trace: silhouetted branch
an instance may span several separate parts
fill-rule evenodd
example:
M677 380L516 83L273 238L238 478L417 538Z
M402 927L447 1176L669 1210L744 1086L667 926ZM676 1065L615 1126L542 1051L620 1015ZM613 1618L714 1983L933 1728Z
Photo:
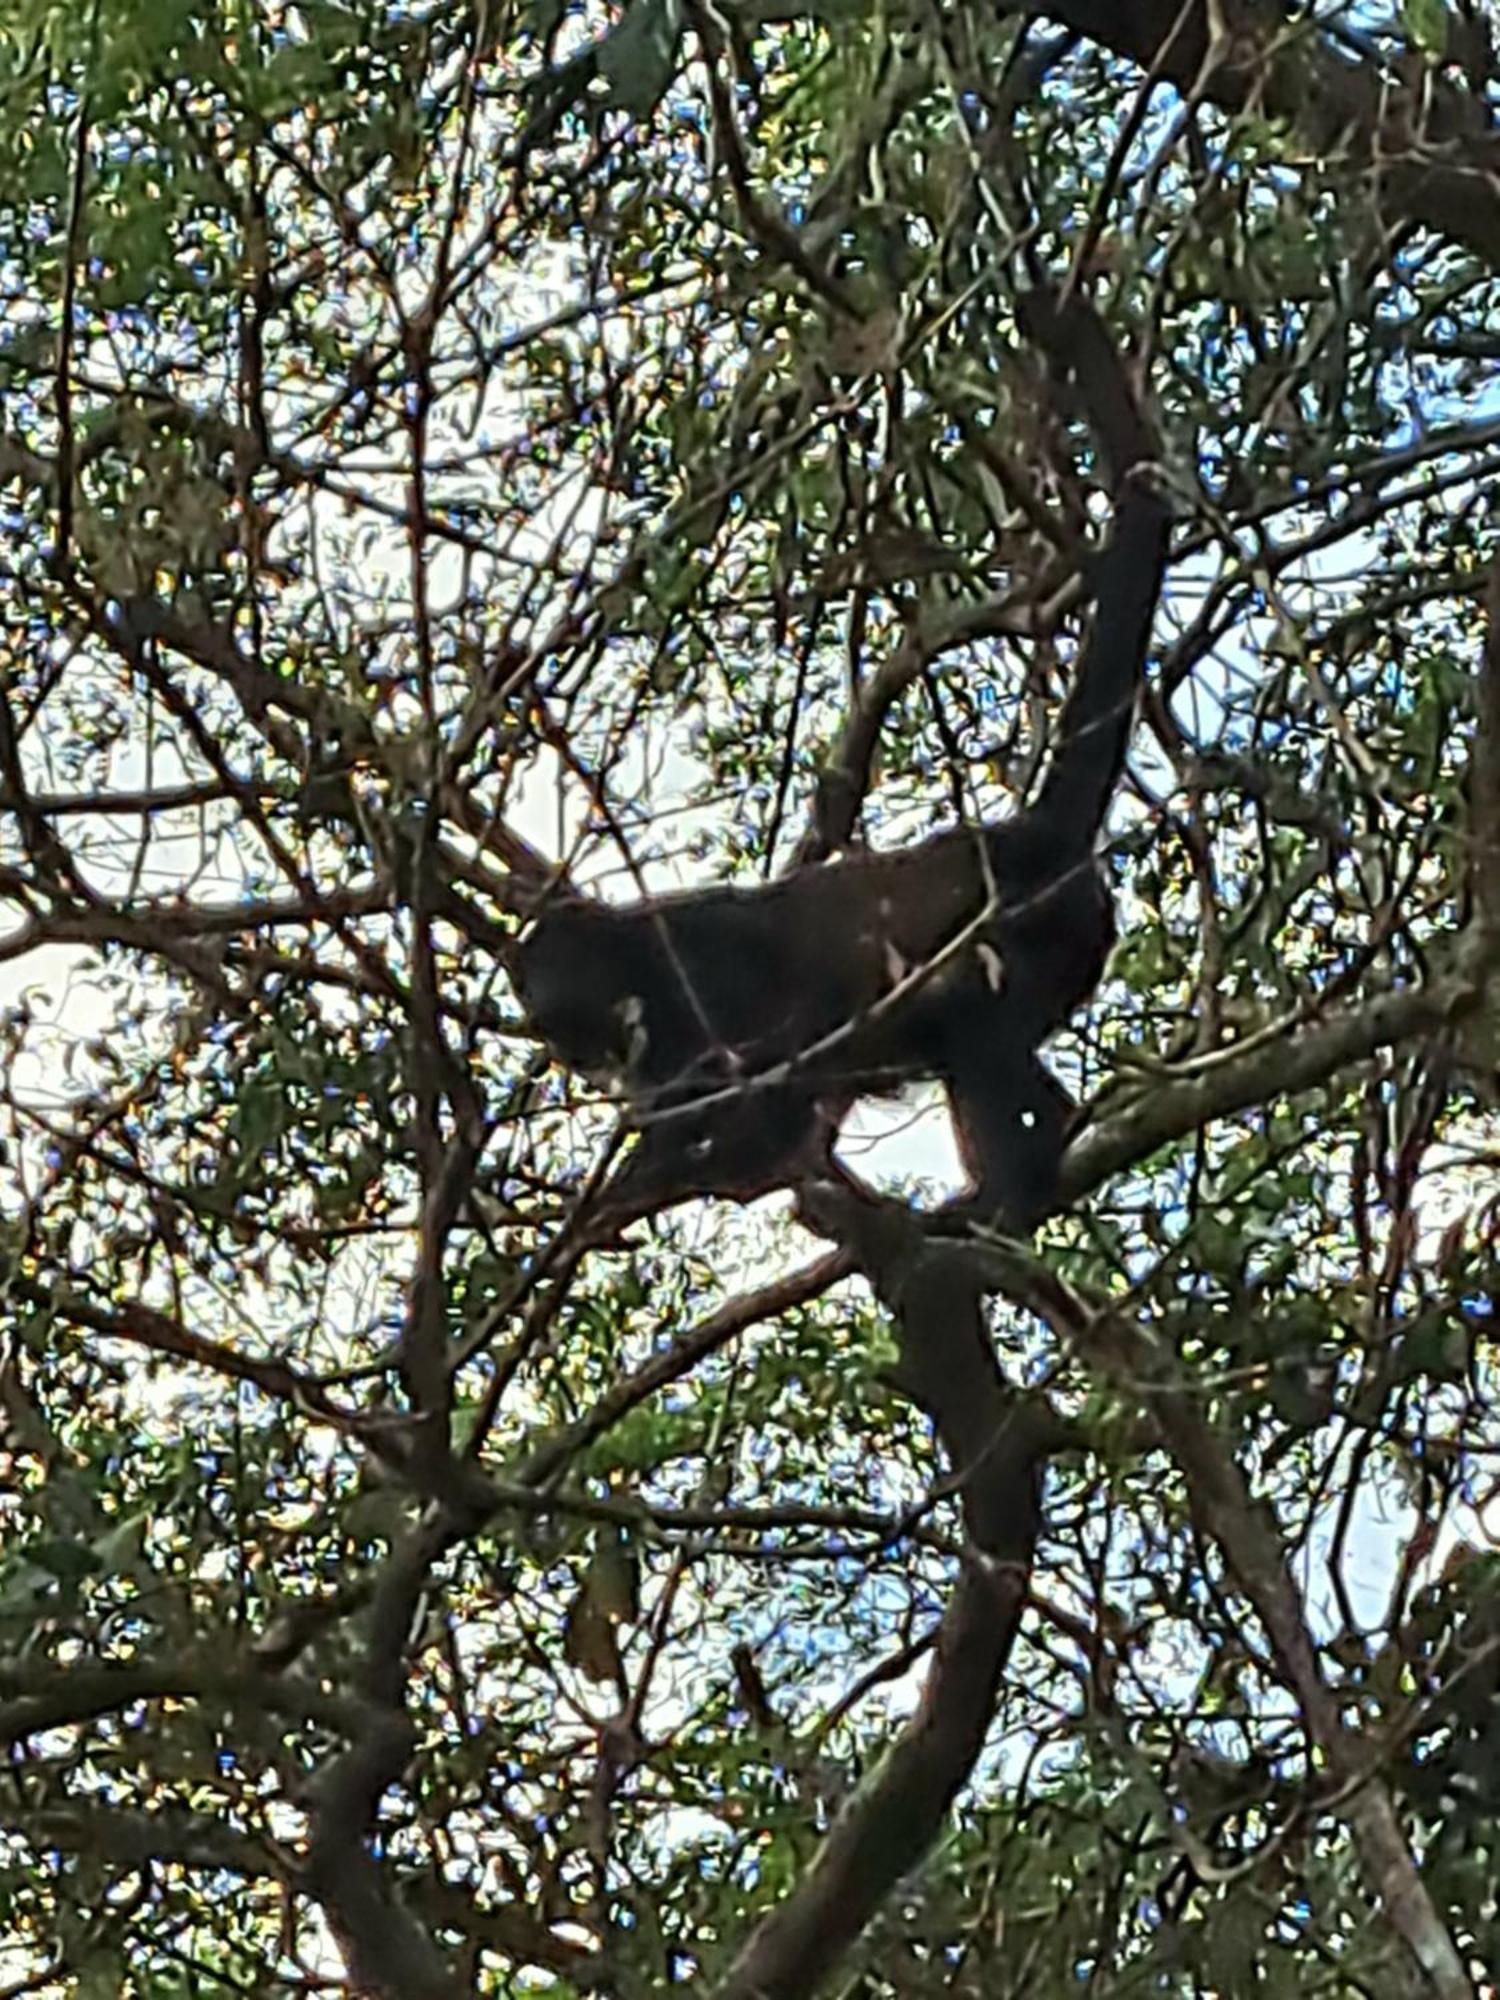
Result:
M1475 914L1485 940L1486 954L1492 967L1500 950L1500 563L1493 566L1486 598L1487 634L1477 684L1477 722L1469 790L1471 874Z
M1344 1726L1338 1694L1325 1681L1273 1514L1257 1503L1230 1445L1202 1415L1202 1394L1182 1375L1166 1343L1146 1337L1120 1313L1082 1295L1030 1257L1003 1252L992 1268L1009 1295L1044 1319L1063 1343L1146 1412L1182 1473L1197 1524L1218 1543L1241 1590L1257 1614L1282 1677L1297 1699L1309 1734L1341 1790L1329 1804L1342 1813L1352 1832L1368 1890L1441 2000L1473 2000L1472 1984L1418 1871L1373 1758L1370 1738Z
M1188 0L1099 0L1049 0L1048 17L1146 68L1160 61L1160 74L1185 94L1191 92L1229 112L1288 122L1319 153L1369 173L1378 205L1474 250L1490 269L1500 263L1500 198L1496 178L1500 141L1485 101L1421 61L1399 67L1355 55L1282 0ZM1001 14L1031 13L1019 0L1002 0Z
M810 1222L846 1242L892 1314L900 1344L900 1386L930 1414L960 1488L969 1547L937 1637L935 1655L919 1705L874 1772L842 1808L815 1860L792 1892L755 1927L714 2000L789 2000L811 1993L882 1905L894 1884L926 1854L981 1750L992 1716L997 1688L1019 1626L1039 1528L1041 1464L1062 1433L1044 1411L1020 1400L1000 1374L984 1322L984 1271L964 1250L926 1246L911 1218L898 1205L862 1199L846 1186L820 1185L803 1198Z
M1244 1050L1219 1053L1181 1078L1156 1080L1138 1098L1085 1131L1067 1153L1061 1169L1059 1207L1067 1207L1109 1175L1142 1161L1154 1151L1231 1113L1307 1091L1380 1049L1447 1025L1478 1005L1483 987L1465 963L1423 987L1383 994L1314 1020L1297 1015Z

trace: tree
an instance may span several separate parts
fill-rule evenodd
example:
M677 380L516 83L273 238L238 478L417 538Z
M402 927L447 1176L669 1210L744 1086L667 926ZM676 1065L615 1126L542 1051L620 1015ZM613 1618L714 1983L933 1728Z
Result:
M756 6L97 5L14 0L0 31L1 960L9 977L1 1250L0 1729L9 1752L0 1872L7 1991L638 1995L679 1985L713 1995L1478 1994L1500 1957L1494 1855L1500 1576L1484 1534L1496 1444L1496 972L1500 917L1500 612L1494 611L1500 154L1483 13L1408 3L1389 23L1271 0ZM1109 853L1124 933L1104 989L1049 1055L1086 1107L1055 1212L1025 1241L935 1197L803 1168L755 1204L702 1200L610 1227L603 1192L626 1144L607 1095L549 1062L514 1002L507 966L525 914L558 876L612 898L773 875L856 839L891 848L1013 807L1042 759L1080 637L1104 509L1088 443L1016 316L1039 283L1092 298L1156 411L1176 518L1172 575Z

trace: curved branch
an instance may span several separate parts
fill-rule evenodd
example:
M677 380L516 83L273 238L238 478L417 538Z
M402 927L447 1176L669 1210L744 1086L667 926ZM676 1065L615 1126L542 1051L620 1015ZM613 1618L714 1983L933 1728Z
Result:
M1048 0L1047 16L1104 47L1158 72L1184 94L1192 92L1230 112L1253 111L1258 118L1285 119L1319 154L1363 165L1375 181L1383 204L1477 253L1489 268L1500 262L1500 139L1483 100L1419 61L1393 71L1351 60L1330 37L1278 0L1195 0L1183 21L1184 0ZM1003 14L1030 13L1020 0L1001 0Z
M1051 376L1060 389L1074 381L1106 467L1108 487L1116 499L1116 521L1100 563L1101 572L1126 553L1128 572L1156 582L1143 609L1147 622L1154 611L1170 521L1166 506L1131 484L1133 474L1159 457L1159 443L1111 335L1092 307L1078 297L1062 298L1043 287L1018 297L1014 311L1021 333L1049 360ZM871 764L887 714L926 665L954 644L994 630L1001 599L979 607L964 606L935 621L912 620L892 654L863 689L819 777L809 828L797 852L798 865L822 859L849 840L870 780ZM1114 628L1131 623L1133 605L1119 602L1100 576L1095 585L1102 607L1090 648L1099 645L1099 623L1108 623L1110 659L1121 649ZM1101 732L1088 732L1081 741L1063 723L1061 739L1078 757L1096 761ZM1086 681L1090 650L1084 651L1078 681ZM1075 781L1066 777L1063 786L1071 796Z
M1168 1342L1144 1336L1130 1321L1101 1301L1085 1297L1029 1256L1005 1252L990 1267L1008 1294L1044 1319L1058 1338L1147 1413L1182 1474L1198 1526L1218 1543L1239 1589L1256 1613L1281 1676L1296 1697L1306 1729L1340 1791L1327 1805L1339 1811L1350 1828L1367 1889L1440 2000L1473 2000L1474 1988L1415 1862L1366 1738L1344 1723L1339 1694L1325 1679L1274 1515L1256 1500L1232 1446L1203 1416L1201 1394L1178 1368Z
M559 1476L571 1460L589 1447L638 1406L681 1377L737 1335L761 1321L774 1319L820 1296L853 1270L853 1262L843 1251L833 1251L760 1288L733 1297L632 1372L617 1378L584 1415L551 1431L529 1449L523 1461L509 1473L513 1482L532 1489L543 1489Z
M899 1207L860 1197L846 1186L819 1185L805 1196L810 1222L847 1243L893 1315L899 1341L902 1388L929 1413L960 1484L968 1545L964 1566L939 1629L934 1658L919 1705L868 1781L845 1803L813 1863L794 1890L759 1923L715 1992L714 2000L797 2000L813 1991L882 1905L895 1884L926 1854L984 1745L999 1684L1019 1626L1040 1524L1040 1467L1059 1436L1047 1415L1018 1400L996 1365L984 1320L985 1275L964 1251L926 1247L912 1219Z
M1484 987L1477 971L1466 964L1421 988L1384 994L1321 1020L1289 1019L1283 1030L1240 1052L1217 1057L1199 1074L1157 1083L1126 1108L1090 1127L1067 1152L1060 1173L1058 1207L1070 1205L1108 1176L1138 1162L1157 1149L1233 1112L1309 1089L1382 1048L1448 1024L1479 1005Z
M161 1700L198 1701L277 1713L352 1735L367 1726L372 1711L358 1695L331 1691L302 1676L243 1669L198 1651L171 1658L55 1666L52 1662L10 1659L0 1662L0 1742L11 1746L35 1735L65 1727L80 1726L141 1704Z
M1483 1008L1500 970L1500 563L1495 563L1486 592L1487 634L1476 678L1477 725L1469 775L1471 925L1454 940L1447 971L1420 988L1389 992L1311 1020L1299 1014L1244 1048L1216 1054L1189 1076L1157 1083L1121 1111L1090 1127L1068 1151L1060 1168L1058 1206L1071 1204L1107 1177L1222 1116L1311 1088L1382 1048L1447 1025Z

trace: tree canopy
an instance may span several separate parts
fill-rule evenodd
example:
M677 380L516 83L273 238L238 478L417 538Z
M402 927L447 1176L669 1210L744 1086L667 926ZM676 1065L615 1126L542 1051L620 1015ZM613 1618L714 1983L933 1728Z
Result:
M1500 1562L1496 1558L1500 908L1500 81L1485 1L791 0L405 0L10 0L0 21L0 1348L0 1994L192 1994L884 1996L1486 1996L1500 1964ZM865 1106L832 1166L610 1222L609 1189L634 1141L615 1092L553 1061L515 997L515 942L559 886L616 902L792 869L1004 817L1033 793L1085 635L1109 505L1098 450L1025 321L1038 289L1092 302L1150 411L1175 525L1128 767L1101 843L1122 933L1102 988L1046 1053L1080 1110L1054 1210L1024 1238L955 1198L940 1106L910 1091L878 1149Z

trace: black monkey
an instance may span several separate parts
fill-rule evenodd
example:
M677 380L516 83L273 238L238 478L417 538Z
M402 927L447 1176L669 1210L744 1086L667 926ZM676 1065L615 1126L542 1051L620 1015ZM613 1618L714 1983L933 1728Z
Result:
M1093 566L1097 608L1043 784L1034 804L997 825L948 831L902 853L849 855L756 887L720 886L618 907L560 892L551 895L515 956L515 985L528 1017L559 1061L590 1076L621 1079L644 1137L610 1204L636 1214L692 1193L756 1193L786 1180L819 1128L860 1094L926 1076L948 1087L978 1206L1025 1227L1049 1206L1073 1105L1036 1055L1040 1045L1094 991L1114 937L1113 906L1094 856L1095 840L1119 776L1167 555L1170 512L1149 471L1155 444L1104 326L1086 303L1036 292L1020 303L1021 326L1078 389L1105 461L1116 509L1110 538Z

